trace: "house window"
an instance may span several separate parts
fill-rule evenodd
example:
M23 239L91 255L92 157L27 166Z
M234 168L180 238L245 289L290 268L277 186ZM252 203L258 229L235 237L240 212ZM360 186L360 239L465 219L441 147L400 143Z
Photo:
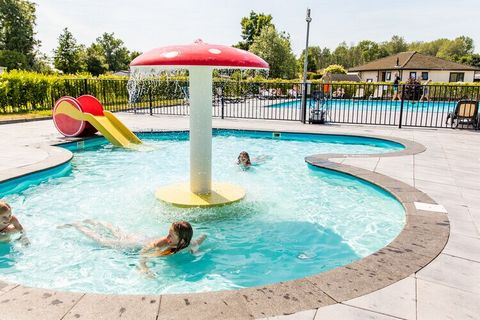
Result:
M415 72L410 72L410 74L409 78L414 79L418 78L417 77L417 73Z
M421 77L422 80L427 80L429 79L429 75L428 72L422 72Z
M449 82L463 82L464 80L464 73L462 72L452 72L450 73Z
M386 81L390 81L391 79L391 72L386 72Z

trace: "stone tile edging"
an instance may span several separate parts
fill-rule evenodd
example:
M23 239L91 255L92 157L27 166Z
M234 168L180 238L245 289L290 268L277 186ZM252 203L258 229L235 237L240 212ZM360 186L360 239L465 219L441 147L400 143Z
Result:
M32 292L46 299L56 295L64 297L55 304L51 303L42 310L32 310L45 315L60 302L68 300L68 304L57 315L63 314L66 319L82 317L90 319L100 314L107 314L113 306L127 304L131 307L145 305L145 299L149 299L154 306L150 307L152 319L236 319L261 318L284 314L290 314L304 310L318 308L358 297L388 286L416 272L428 264L443 250L449 235L449 222L446 213L421 211L415 208L414 202L436 203L428 195L404 183L384 175L356 167L330 162L328 158L357 157L389 157L415 154L424 151L425 147L417 143L402 139L368 136L401 143L407 148L403 150L389 153L364 155L330 154L308 156L305 159L310 165L351 175L381 187L396 197L404 206L406 214L406 223L404 229L391 243L371 255L350 264L306 278L263 286L226 291L184 294L171 294L148 296L131 296L84 294L29 288L19 285L10 285L0 282L2 300L8 302L4 306L12 303L9 297L25 296ZM19 315L19 309L33 309L26 299L23 303L15 303L15 308L9 308ZM106 303L95 304L96 299L102 299ZM122 305L120 310L126 309Z

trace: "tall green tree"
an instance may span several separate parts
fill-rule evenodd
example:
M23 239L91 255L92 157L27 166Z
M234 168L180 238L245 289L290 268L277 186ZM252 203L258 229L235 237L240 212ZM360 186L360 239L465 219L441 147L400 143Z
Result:
M408 45L403 37L397 35L393 35L391 39L392 40L382 43L383 48L382 49L386 51L389 55L393 55L398 53L407 51L408 49Z
M357 47L359 51L361 61L359 61L360 64L367 63L369 62L389 55L385 48L381 46L377 43L369 40L363 40L358 43Z
M86 49L86 57L85 61L86 65L86 70L93 75L96 76L100 75L108 71L108 64L103 49L100 45L96 43L92 43L91 46Z
M83 46L78 44L72 33L66 27L61 34L58 39L58 45L54 52L54 59L53 59L55 68L65 73L72 74L85 70L85 61L84 50Z
M296 58L292 51L289 36L283 33L277 32L274 26L270 25L262 30L259 36L255 37L254 41L248 50L262 58L270 65L270 76L273 78L278 78L291 79L296 77Z
M23 69L32 68L35 60L35 47L41 43L34 38L35 34L34 29L36 17L35 10L35 3L25 0L0 0L0 50L5 50L9 52L16 52L15 56L19 59L14 64L16 68Z
M128 49L124 46L124 42L116 37L115 39L114 33L104 33L102 36L96 39L96 43L100 46L105 54L106 62L107 62L109 71L114 71L112 72L129 69L128 68L130 61L130 53Z
M242 31L241 35L244 41L239 42L236 47L246 50L248 50L253 43L255 38L259 36L264 28L273 25L271 21L273 19L270 14L258 13L251 11L249 17L243 17L241 21L241 25Z
M320 69L320 57L322 53L322 49L318 46L313 46L308 48L307 65L307 72L315 72ZM303 72L305 55L305 50L303 50L297 62L299 74Z
M439 50L437 54L438 57L454 61L460 61L463 57L468 56L473 54L473 50L474 48L473 43L473 39L468 37L462 36L454 39L454 40L444 44Z

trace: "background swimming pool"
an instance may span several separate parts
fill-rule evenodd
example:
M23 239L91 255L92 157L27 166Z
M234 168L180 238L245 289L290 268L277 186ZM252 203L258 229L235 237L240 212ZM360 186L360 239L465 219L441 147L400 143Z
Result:
M330 99L325 101L324 105L322 106L334 109L347 109L364 110L377 111L381 110L385 111L389 110L394 111L400 111L401 105L401 101L381 100L363 100L341 99ZM412 110L447 113L455 111L457 101L424 101L420 102L416 101L404 101L404 111ZM301 105L301 99L293 100L277 103L273 103L267 107L276 108L296 108L300 109ZM307 104L310 108L315 108L318 104L318 100L308 99Z
M188 142L184 133L144 135L146 146L137 151L115 148L108 144L75 153L71 172L62 177L49 180L18 193L5 196L28 232L31 244L28 248L18 245L0 244L0 260L1 278L26 285L62 290L127 294L141 293L194 292L241 288L299 278L325 271L361 258L388 244L402 229L405 217L403 208L391 195L372 185L349 176L307 166L303 157L317 153L373 153L397 150L402 147L387 141L333 136L282 134L281 139L271 139L271 133L236 133L221 130L213 140L213 180L236 183L246 188L247 196L241 203L213 209L178 209L161 203L153 197L157 187L171 183L188 180ZM136 252L104 248L72 229L58 229L56 226L89 218L109 222L130 233L153 237L165 235L171 222L182 219L190 221L195 229L194 237L204 232L208 237L197 255L185 252L166 258L151 259L151 268L157 274L154 279L147 278L137 270L138 256ZM246 149L252 157L269 155L267 162L243 172L235 163L238 153Z

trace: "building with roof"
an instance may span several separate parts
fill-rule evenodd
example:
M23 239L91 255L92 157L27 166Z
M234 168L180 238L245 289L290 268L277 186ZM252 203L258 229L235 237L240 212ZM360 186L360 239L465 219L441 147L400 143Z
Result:
M323 81L326 82L349 81L347 82L358 82L362 81L358 75L356 74L335 74L327 73L322 78Z
M5 67L0 66L0 74L2 74L2 73L7 71L7 68Z
M356 72L361 79L368 82L394 81L396 75L400 76L400 80L406 81L410 78L415 78L421 81L430 80L434 82L473 82L475 75L480 69L475 67L445 60L440 58L424 54L414 51L404 52L372 61L364 65L350 68L348 72Z

